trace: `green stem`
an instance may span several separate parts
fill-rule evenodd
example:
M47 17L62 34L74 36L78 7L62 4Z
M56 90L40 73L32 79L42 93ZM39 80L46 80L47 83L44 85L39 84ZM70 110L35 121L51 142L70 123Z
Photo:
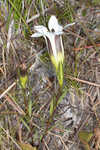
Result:
M25 112L29 111L28 110L28 105L27 100L26 89L22 89L24 100L25 108Z
M41 140L42 143L45 136L46 136L50 128L51 124L52 123L55 112L58 105L58 103L59 99L62 94L62 89L60 87L59 90L57 91L59 91L56 95L56 102L51 116L48 118L47 125L45 132Z

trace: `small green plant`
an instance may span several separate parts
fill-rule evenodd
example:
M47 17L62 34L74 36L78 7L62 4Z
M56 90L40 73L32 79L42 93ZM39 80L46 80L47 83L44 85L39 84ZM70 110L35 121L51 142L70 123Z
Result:
M63 44L62 40L63 28L62 26L58 24L58 21L56 17L55 16L51 16L49 22L48 21L48 26L49 30L44 26L43 25L35 26L34 28L36 32L37 33L32 34L31 38L32 37L39 37L43 36L45 39L48 50L49 55L52 63L55 70L59 85L59 88L56 93L55 91L54 94L51 100L50 109L50 115L48 120L48 124L44 135L48 134L47 133L47 132L50 128L50 126L53 120L54 114L58 105L64 97L65 96L67 92L66 87L63 92L63 88L64 72L64 51ZM70 24L68 25L72 25L74 24ZM41 138L43 139L44 136Z
M61 88L62 88L63 84L63 72L64 56L64 50L63 46L62 39L61 35L63 34L63 27L58 24L58 21L55 16L51 16L50 21L49 19L48 27L50 31L47 31L49 30L45 27L41 25L39 26L35 26L34 29L38 32L34 34L33 33L32 37L39 37L43 36L45 38L48 50L51 60L52 63L55 69L58 81Z

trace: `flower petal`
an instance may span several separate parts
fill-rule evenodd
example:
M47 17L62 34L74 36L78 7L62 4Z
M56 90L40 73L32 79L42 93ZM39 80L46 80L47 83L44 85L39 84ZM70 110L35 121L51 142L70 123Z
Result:
M32 34L31 37L39 37L44 36L42 34L37 32L37 33Z
M55 43L56 45L55 40L55 36L56 35L52 34L51 35L49 38L51 46L51 50L55 59L56 63L58 63L57 60L57 52L56 47Z
M41 25L37 26L34 26L34 30L35 30L40 33L45 35L48 31L48 30L45 26Z
M49 22L48 23L48 27L50 31L51 31L55 30L53 31L59 33L57 34L62 34L63 28L62 26L58 24L58 21L56 17L55 16L51 16Z

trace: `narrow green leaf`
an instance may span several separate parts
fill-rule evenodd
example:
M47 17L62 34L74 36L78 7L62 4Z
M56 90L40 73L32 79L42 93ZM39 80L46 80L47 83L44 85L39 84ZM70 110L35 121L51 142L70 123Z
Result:
M50 115L51 117L54 109L54 99L52 99L50 106Z
M32 101L30 99L29 101L28 110L30 118L32 114Z
M63 100L66 95L68 91L68 88L65 88L62 93L62 94L59 98L57 105Z
M26 122L25 122L23 118L21 118L21 120L24 125L28 130L30 133L30 129Z
M63 84L63 75L64 77L63 73L64 75L63 70L63 65L60 61L59 66L57 72L57 76L60 87L62 88Z

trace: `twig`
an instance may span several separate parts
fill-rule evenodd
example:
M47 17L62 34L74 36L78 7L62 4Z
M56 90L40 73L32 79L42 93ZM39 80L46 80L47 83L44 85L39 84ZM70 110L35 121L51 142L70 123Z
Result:
M84 80L78 79L78 78L67 75L66 77L72 80L75 80L79 82L93 86L98 87L100 87L100 84L95 83Z
M24 115L25 115L25 113L20 107L17 103L12 100L11 99L9 96L5 95L5 97L8 102L12 107L13 105L13 107L19 114Z
M63 140L63 138L59 135L57 135L49 131L48 130L48 134L55 136L59 138L63 144L65 148L65 150L68 150L68 148Z
M16 84L16 82L13 82L4 92L0 95L0 99L4 97Z
M72 50L78 51L83 49L87 49L94 48L94 46L92 45L88 46L87 46L76 48L75 48ZM95 45L97 46L95 47L100 47L100 43Z
M43 138L43 141L45 145L45 146L47 149L48 150L49 150L49 148L45 140Z

